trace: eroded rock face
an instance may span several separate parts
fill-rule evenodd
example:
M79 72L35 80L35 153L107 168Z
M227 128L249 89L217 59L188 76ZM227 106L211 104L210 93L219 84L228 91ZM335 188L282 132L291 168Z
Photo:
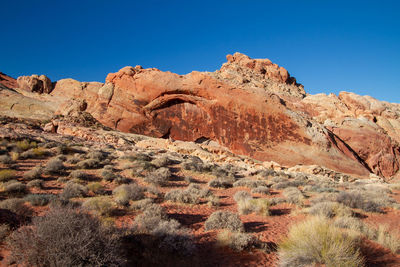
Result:
M30 92L45 93L49 94L53 89L53 85L51 81L48 77L44 75L40 75L40 76L33 74L35 75L27 76L22 76L18 77L17 82L18 87L24 90L26 90Z
M17 86L17 81L13 78L1 72L0 73L0 84L8 88L16 88Z
M390 177L399 172L400 106L349 93L343 92L338 96L331 94L306 95L303 87L283 68L266 59L252 59L240 53L226 56L228 61L216 72L195 72L185 75L180 75L155 69L144 69L140 66L124 68L107 76L105 83L85 83L69 79L59 80L50 96L65 100L60 102L58 114L69 115L79 112L88 112L96 119L105 125L122 131L178 140L201 142L205 140L213 140L237 153L250 156L261 161L274 161L284 166L307 165L317 165L341 172L367 177L371 172L384 177Z

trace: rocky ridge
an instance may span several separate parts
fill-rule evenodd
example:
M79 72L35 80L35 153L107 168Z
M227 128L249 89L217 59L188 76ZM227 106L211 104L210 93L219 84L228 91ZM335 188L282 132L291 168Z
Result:
M261 161L275 161L286 166L294 166L298 164L323 166L338 171L360 176L367 176L371 173L387 178L395 176L399 170L399 149L400 105L379 101L371 97L342 92L339 96L319 94L315 95L307 95L303 87L283 68L266 59L252 59L240 53L227 56L228 62L215 72L193 72L186 75L180 75L155 69L144 69L140 66L123 68L119 71L108 75L104 84L96 82L81 82L70 79L63 79L51 85L43 76L20 78L17 87L33 92L51 94L39 97L44 101L53 103L57 110L55 114L72 116L78 112L87 112L104 125L121 131L174 140L193 141L197 143L213 140L234 153L246 155ZM32 85L40 77L42 82L42 90ZM35 93L27 95L17 88L19 93L31 98L39 98Z

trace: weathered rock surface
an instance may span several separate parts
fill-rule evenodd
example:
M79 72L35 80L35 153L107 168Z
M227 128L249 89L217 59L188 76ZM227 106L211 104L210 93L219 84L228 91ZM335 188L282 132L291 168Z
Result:
M17 83L15 79L1 72L0 73L0 84L8 88L15 88L17 87Z
M276 162L282 166L315 165L341 172L366 177L371 173L384 177L391 177L399 174L400 164L400 105L379 101L371 97L342 92L338 96L331 94L306 95L303 87L283 68L266 59L252 59L240 53L227 56L228 62L222 65L221 69L214 72L193 72L186 75L180 75L155 69L144 69L140 66L123 68L116 73L110 73L107 77L105 83L91 82L81 82L71 79L57 81L47 100L55 102L58 110L54 113L66 116L77 117L87 113L106 126L126 132L173 140L192 141L199 144L213 140L235 153L246 155L261 161ZM39 77L18 79L33 91L33 80ZM47 130L68 132L68 126L54 129L55 125L48 124Z
M43 75L37 76L39 75L33 74L35 75L27 76L22 76L18 77L17 81L18 87L24 90L26 90L30 92L45 93L50 93L53 89L53 85L51 81L47 76Z

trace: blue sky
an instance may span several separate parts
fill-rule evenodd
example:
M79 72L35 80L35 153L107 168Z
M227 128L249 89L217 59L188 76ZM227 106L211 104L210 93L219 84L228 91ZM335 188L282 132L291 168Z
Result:
M224 63L226 54L238 51L255 58L268 58L287 69L305 88L308 93L350 91L363 95L370 95L379 99L400 103L400 16L400 1L310 1L266 1L205 0L199 1L142 1L105 1L101 0L61 1L32 1L4 0L1 4L1 15L0 70L14 77L33 74L45 74L53 80L69 77L83 81L104 81L106 75L128 65L140 65L183 74L196 70L201 71L215 71Z

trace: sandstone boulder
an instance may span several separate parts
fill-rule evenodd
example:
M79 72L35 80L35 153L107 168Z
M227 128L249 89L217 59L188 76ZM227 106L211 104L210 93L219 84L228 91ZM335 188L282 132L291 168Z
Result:
M26 90L30 92L44 93L49 94L53 89L53 85L50 79L44 75L40 75L40 76L33 74L35 75L27 76L22 76L18 77L17 81L18 87L24 90Z

